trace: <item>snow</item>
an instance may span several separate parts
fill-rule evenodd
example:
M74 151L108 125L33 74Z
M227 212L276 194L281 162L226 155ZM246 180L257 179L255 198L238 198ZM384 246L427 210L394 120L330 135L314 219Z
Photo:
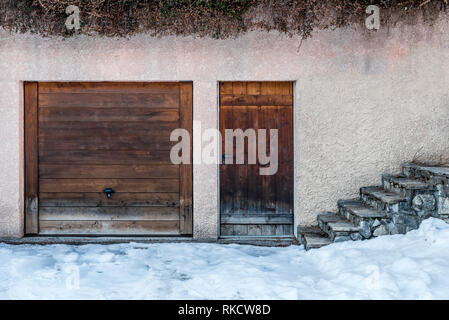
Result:
M345 242L306 252L303 247L293 246L284 248L237 245L186 243L91 245L76 246L68 245L14 245L0 244L0 299L7 299L449 299L449 225L438 219L430 219L423 222L421 228L405 235L385 236L369 241Z

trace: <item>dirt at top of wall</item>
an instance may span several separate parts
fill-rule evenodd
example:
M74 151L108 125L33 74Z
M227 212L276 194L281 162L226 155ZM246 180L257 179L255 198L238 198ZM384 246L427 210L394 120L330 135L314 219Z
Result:
M57 0L0 0L0 27L15 32L32 32L47 36L69 36L80 33L123 37L145 32L154 36L177 35L191 35L221 39L236 36L250 30L260 29L269 31L274 30L293 35L298 35L308 38L313 30L351 26L365 26L365 21L370 14L366 7L374 5L380 9L380 24L385 25L393 25L399 22L414 24L419 22L432 23L442 14L446 14L448 0L289 0ZM74 14L73 10L66 11L69 5L76 6L79 10L79 27L67 28L66 23L69 16Z

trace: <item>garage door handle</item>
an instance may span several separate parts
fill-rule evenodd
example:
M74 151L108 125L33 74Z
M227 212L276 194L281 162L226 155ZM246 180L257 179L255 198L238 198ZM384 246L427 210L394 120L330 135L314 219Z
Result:
M110 197L111 199L112 193L116 192L111 188L106 188L102 191L107 195L105 196L109 199Z

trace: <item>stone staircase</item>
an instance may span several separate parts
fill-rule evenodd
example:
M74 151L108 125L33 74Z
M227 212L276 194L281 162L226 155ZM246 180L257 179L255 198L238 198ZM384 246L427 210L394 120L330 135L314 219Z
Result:
M368 239L384 235L403 234L411 230L418 228L423 220L430 217L440 218L449 223L449 167L424 166L412 164L405 164L402 168L402 173L397 175L383 174L382 179L382 186L361 187L359 199L343 200L338 200L338 212L324 212L319 214L317 218L317 226L306 227L298 226L298 238L307 250L324 246L334 242Z

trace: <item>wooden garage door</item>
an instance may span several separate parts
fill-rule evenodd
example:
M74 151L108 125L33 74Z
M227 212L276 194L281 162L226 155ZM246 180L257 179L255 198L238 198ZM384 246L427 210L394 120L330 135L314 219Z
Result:
M25 82L25 160L26 234L105 235L192 235L192 168L190 164L173 165L170 160L170 147L177 142L170 142L170 132L178 127L192 131L192 83L87 83ZM103 192L110 187L112 193Z
M233 164L225 164L223 160L220 169L220 218L221 226L220 230L222 236L288 236L293 234L293 107L292 82L221 82L220 87L220 130L222 137L225 157L233 154ZM272 175L260 175L259 169L264 166L257 160L256 164L248 164L248 143L245 141L245 164L236 164L235 151L236 142L234 138L234 150L225 150L225 129L252 129L256 130L263 129L267 130L267 154L270 154L269 129L278 129L278 171Z

